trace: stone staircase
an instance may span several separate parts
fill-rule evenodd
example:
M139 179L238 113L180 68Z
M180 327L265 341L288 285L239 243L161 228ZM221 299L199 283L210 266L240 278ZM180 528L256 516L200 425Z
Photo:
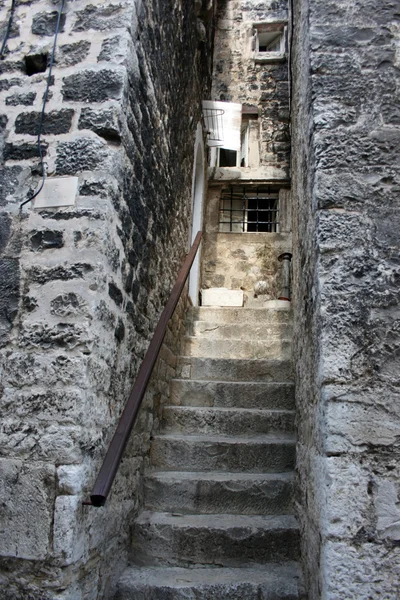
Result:
M303 598L299 564L299 530L292 512L293 469L295 452L294 425L294 400L290 357L291 319L289 310L202 307L191 309L180 365L180 378L173 381L171 387L171 405L164 408L162 430L152 441L151 456L152 469L145 479L145 509L136 520L133 533L132 565L120 579L116 600L293 600Z

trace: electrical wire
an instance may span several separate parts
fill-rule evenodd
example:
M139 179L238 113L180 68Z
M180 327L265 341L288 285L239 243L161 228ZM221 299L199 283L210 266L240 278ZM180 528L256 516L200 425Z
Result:
M43 188L46 176L45 168L43 158L43 154L41 146L41 137L46 106L51 79L52 70L54 62L56 48L62 12L65 4L65 0L62 0L58 14L58 15L53 45L52 52L49 64L49 70L45 92L43 97L43 101L38 130L37 142L38 150L42 172L42 179L39 188L28 198L20 204L20 209L26 204L31 201L40 193Z
M16 0L12 0L9 19L8 22L5 34L0 51L0 59L3 59L6 46L10 33L14 15L16 4Z

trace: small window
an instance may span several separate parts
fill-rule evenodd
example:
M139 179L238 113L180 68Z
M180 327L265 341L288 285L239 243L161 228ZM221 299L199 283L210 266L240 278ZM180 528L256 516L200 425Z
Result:
M222 191L220 200L219 223L219 232L226 232L237 233L244 232L260 232L275 233L279 231L278 211L279 199L279 189L271 186L231 186Z
M262 33L260 32L258 36L258 52L281 52L282 40L282 32L268 32Z
M219 157L218 166L223 167L236 167L237 165L237 155L238 155L237 151L223 148L219 148L219 153L218 151Z
M286 28L284 24L280 23L267 23L263 24L255 25L255 60L263 62L267 61L282 60L285 56L285 48Z

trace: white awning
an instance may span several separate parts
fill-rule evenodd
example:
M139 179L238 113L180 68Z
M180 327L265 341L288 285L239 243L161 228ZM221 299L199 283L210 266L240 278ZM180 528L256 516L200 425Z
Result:
M227 149L239 151L241 146L241 129L242 105L237 103L224 102L220 101L203 101L203 108L205 127L209 134L208 139L208 145L222 147Z

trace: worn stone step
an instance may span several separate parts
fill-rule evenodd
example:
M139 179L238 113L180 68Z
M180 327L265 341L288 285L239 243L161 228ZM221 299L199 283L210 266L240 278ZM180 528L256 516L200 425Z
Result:
M229 339L252 340L270 340L280 338L284 338L289 339L292 334L292 323L256 324L240 323L221 324L217 322L203 321L195 321L188 324L188 336L200 337L210 339Z
M187 356L181 356L178 360L177 370L179 378L212 381L253 381L276 382L287 382L293 380L293 370L291 360L271 358L267 359L254 359L210 358Z
M170 513L143 511L134 522L132 544L132 556L134 563L142 565L158 565L187 566L196 564L235 567L257 563L278 562L289 560L297 560L299 556L299 535L297 523L293 515L265 516L220 514L214 515L175 515Z
M294 384L289 382L276 383L252 382L208 381L185 379L176 379L171 381L171 388L170 400L171 404L179 406L210 406L232 408L279 409L293 410L295 405L294 394Z
M292 318L292 313L290 305L285 305L279 309L256 308L216 307L192 307L188 310L187 317L188 321L204 321L217 322L221 324L227 324L231 323L236 324L240 323L247 324L259 324L284 323L291 322Z
M295 411L250 409L236 408L192 407L166 406L163 411L162 428L164 433L209 434L238 435L249 434L253 435L283 431L293 431Z
M192 336L186 336L183 341L183 353L188 356L210 358L258 359L266 358L275 359L290 359L292 344L290 340L275 338L277 339L259 340L255 339L251 340L234 339L224 340L218 340Z
M281 564L266 564L259 567L237 568L193 568L171 567L131 567L125 570L119 581L115 600L294 600L299 600L303 597L302 592L303 587L299 565L293 561Z
M216 436L171 434L154 436L151 447L151 464L157 468L174 471L178 470L187 471L211 471L209 470L240 472L282 472L292 470L294 466L295 446L295 439L292 434L280 433L255 436Z
M221 513L242 514L289 514L292 510L293 474L289 473L268 474L264 473L226 473L159 471L149 474L145 479L145 505L149 510L173 512L213 514Z

